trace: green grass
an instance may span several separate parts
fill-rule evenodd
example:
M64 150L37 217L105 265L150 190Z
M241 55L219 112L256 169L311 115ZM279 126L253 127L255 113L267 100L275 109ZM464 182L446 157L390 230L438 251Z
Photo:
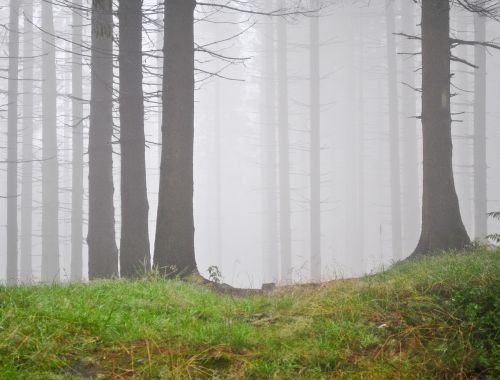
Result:
M500 252L477 251L440 255L397 265L387 272L357 280L340 280L317 287L301 286L278 290L270 295L235 297L219 294L203 286L170 280L151 279L134 282L122 281L99 282L87 285L0 288L0 379L69 379L73 378L202 379L308 379L337 378L356 379L499 378L500 374Z

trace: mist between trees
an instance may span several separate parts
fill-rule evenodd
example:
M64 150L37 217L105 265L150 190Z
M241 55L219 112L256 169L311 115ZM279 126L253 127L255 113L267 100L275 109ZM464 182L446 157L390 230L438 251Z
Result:
M314 282L375 272L412 255L465 247L472 240L487 241L487 235L500 232L500 224L486 214L500 210L500 56L496 42L500 37L499 11L497 1L400 0L362 1L280 1L108 0L5 0L0 6L0 280L9 283L56 282L121 277L136 278L153 269L160 274L182 276L195 273L239 287L259 287L264 283Z

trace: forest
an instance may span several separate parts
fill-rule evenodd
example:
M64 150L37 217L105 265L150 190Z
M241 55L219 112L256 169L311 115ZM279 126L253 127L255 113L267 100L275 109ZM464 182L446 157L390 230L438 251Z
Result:
M500 289L500 2L491 0L0 0L0 378L201 378L377 378L495 378L500 375L498 349Z

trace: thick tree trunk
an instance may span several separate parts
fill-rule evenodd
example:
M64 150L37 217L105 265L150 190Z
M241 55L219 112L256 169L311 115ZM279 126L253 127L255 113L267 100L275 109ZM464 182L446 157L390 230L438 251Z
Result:
M418 235L420 227L419 175L418 171L417 126L416 118L417 114L417 97L415 87L415 60L413 56L404 56L402 64L402 82L408 85L404 87L401 95L402 103L403 124L402 133L403 154L402 161L403 169L402 173L403 205L402 213L403 219L402 223L403 231L403 249L405 253L411 252L415 247L418 241ZM401 0L403 32L409 35L415 35L416 23L414 13L415 5L411 1ZM415 53L418 49L413 41L405 38L402 45L401 50L404 53Z
M310 230L311 280L315 282L321 281L321 178L321 156L320 141L321 137L320 114L320 60L319 37L319 17L312 17L310 20L310 193ZM313 9L317 8L320 3L316 0L312 0L311 5Z
M397 56L394 33L395 31L395 21L394 2L391 0L386 0L386 24L387 46L388 72L389 121L390 156L391 198L391 213L392 245L393 259L397 261L402 259L402 242L401 219L401 192L400 169L399 134L399 111L398 92L397 87L398 83L397 62Z
M475 63L478 67L475 72L474 89L474 138L473 142L474 156L474 221L475 239L484 240L487 234L487 164L486 155L487 151L486 136L486 48L479 46L475 46ZM486 19L475 14L474 16L475 36L476 41L486 41Z
M7 148L8 152L7 179L7 275L7 284L16 284L18 279L18 231L17 208L17 174L18 166L17 162L18 158L17 140L18 108L18 71L19 62L18 58L19 54L19 2L16 0L11 0L10 5L9 28L9 57L8 80L8 144Z
M194 245L193 186L194 99L194 16L195 0L165 0L165 33L163 98L162 153L156 237L155 244L154 266L164 274L188 275L197 272Z
M278 131L279 159L279 197L280 245L281 267L281 281L288 284L292 279L291 235L290 189L290 184L289 143L288 96L287 31L286 20L280 18L277 23L278 45L277 63L278 67L278 122L279 126Z
M42 48L43 52L42 65L43 72L42 99L43 158L42 167L42 270L41 276L42 282L58 282L60 277L59 268L59 222L58 218L59 210L59 177L57 140L57 112L56 103L57 99L56 78L55 43L53 8L52 3L43 1L42 6L42 21L43 39Z
M76 10L73 12L72 53L72 124L73 128L72 137L72 200L71 225L71 280L77 282L82 280L83 268L82 258L83 240L83 197L84 193L83 182L83 104L82 72L83 74L82 49L83 19L80 11ZM82 6L82 0L74 0L74 3L77 8Z
M112 0L92 0L92 37L90 121L89 132L89 220L87 241L89 250L89 279L108 278L118 275L118 255L115 237L115 225L113 195L114 194L113 177L112 145L113 119L112 111L113 101L113 35Z
M263 35L265 56L263 60L262 96L261 125L261 135L263 151L262 179L264 195L263 196L263 221L262 225L263 245L263 283L276 283L279 278L278 220L277 166L276 131L276 83L274 19L268 19L263 27Z
M33 96L33 83L34 71L33 58L26 58L23 62L23 103L23 122L22 126L23 130L22 137L23 141L22 150L23 159L22 170L21 218L20 266L20 280L25 283L29 283L33 280L32 273L32 217L33 209L32 205L33 191L33 166L32 162L33 156L33 109L34 105ZM33 25L29 22L25 22L23 34L23 57L33 57L33 38L34 40ZM25 18L28 20L33 20L33 1L25 1L23 5Z
M452 165L452 151L450 101L450 50L449 23L450 5L448 0L422 0L422 45L423 73L422 92L423 158L423 195L422 230L419 243L413 255L423 254L438 250L460 249L466 246L470 241L461 218L457 194L455 189Z
M144 111L144 102L142 84L142 0L130 0L125 2L121 1L118 8L120 49L119 58L120 89L119 93L120 123L121 171L121 216L122 222L120 252L120 272L123 277L136 277L149 270L151 265L148 229L148 214L149 208L147 196L145 153Z

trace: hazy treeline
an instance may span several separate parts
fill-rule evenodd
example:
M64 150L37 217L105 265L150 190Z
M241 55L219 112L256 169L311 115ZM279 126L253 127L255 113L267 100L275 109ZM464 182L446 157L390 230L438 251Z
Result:
M185 274L198 271L208 277L208 267L217 266L228 284L255 288L266 282L318 281L340 276L356 276L375 271L414 253L440 248L456 248L500 230L500 225L487 217L487 213L500 210L500 111L500 56L494 43L500 36L496 2L464 1L465 8L451 1L279 1L244 2L175 0L114 1L108 0L6 0L0 6L0 223L0 279L15 282L77 281L118 276L135 277L155 266L165 274ZM450 5L449 30L446 14Z

